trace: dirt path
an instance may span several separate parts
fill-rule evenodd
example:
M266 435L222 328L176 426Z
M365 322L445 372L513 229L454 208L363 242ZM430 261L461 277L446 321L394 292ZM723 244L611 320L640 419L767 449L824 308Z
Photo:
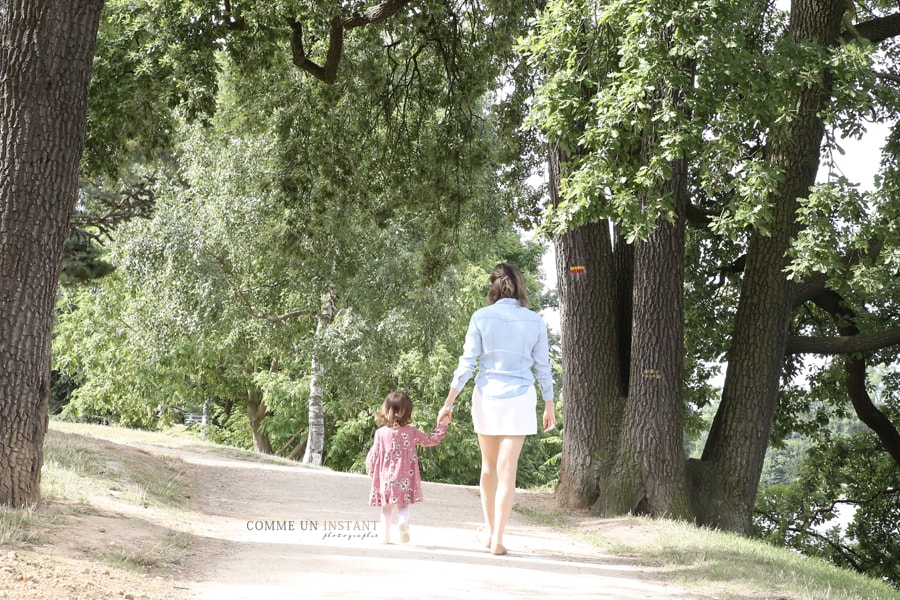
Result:
M404 597L462 600L548 598L622 600L712 600L665 582L666 573L607 553L514 512L504 538L510 554L495 557L473 539L482 515L477 488L424 483L425 502L413 506L409 544L380 544L376 509L367 505L369 477L234 458L227 451L202 445L178 444L174 448L104 437L106 430L96 430L97 438L51 431L57 445L77 454L83 446L102 459L102 469L138 468L146 482L189 478L193 486L181 507L133 499L133 492L144 489L118 480L106 490L92 492L87 501L56 500L65 516L37 532L31 543L0 547L0 600L190 600L375 599ZM641 529L627 519L596 519L581 515L566 515L580 529L599 533L607 543L640 544ZM547 494L519 493L516 503L545 512L552 500Z
M516 513L511 517L506 542L510 554L496 558L474 541L474 531L481 519L477 488L425 483L426 502L413 506L409 545L381 545L377 529L377 509L366 506L369 479L365 476L233 460L206 452L153 448L154 453L174 454L186 462L198 488L193 507L205 516L186 526L195 537L184 584L192 598L207 600L326 598L394 598L403 596L456 599L505 598L580 598L681 600L707 598L655 579L651 569L634 566Z

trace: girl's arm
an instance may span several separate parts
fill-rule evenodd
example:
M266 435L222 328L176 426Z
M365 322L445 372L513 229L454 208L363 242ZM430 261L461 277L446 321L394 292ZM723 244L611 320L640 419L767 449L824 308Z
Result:
M437 446L443 439L447 432L447 427L443 425L438 425L428 434L427 434L415 428L414 443L418 445L427 446Z
M376 432L375 440L367 455L365 462L367 475L371 476L373 474L375 466L375 459L377 455L380 450L380 444L379 437Z

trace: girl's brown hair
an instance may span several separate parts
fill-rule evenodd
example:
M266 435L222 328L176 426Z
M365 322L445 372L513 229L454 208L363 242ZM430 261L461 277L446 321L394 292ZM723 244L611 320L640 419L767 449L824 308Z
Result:
M487 303L491 305L501 298L513 298L517 300L520 306L528 307L529 303L522 275L516 267L507 263L499 263L494 268L490 277L490 289L487 298Z
M411 420L413 409L412 399L406 393L399 391L394 391L388 394L381 408L376 415L376 421L379 425L394 426L403 426L408 425Z

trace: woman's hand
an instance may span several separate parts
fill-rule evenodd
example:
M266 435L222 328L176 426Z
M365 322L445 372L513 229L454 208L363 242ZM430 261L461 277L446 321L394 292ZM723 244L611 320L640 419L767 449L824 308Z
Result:
M543 416L543 422L544 432L548 432L554 430L556 427L555 406L553 401L546 401Z
M439 412L437 418L437 424L440 426L445 426L449 424L452 418L452 407L443 406Z

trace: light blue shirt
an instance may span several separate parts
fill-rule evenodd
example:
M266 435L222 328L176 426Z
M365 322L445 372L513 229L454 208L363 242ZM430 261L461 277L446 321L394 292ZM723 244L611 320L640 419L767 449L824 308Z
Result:
M458 367L454 372L451 387L461 392L480 362L475 384L486 397L505 398L523 395L535 383L535 375L544 401L552 401L554 393L549 354L547 327L540 315L518 304L518 299L504 298L498 300L492 305L477 310L471 317Z

